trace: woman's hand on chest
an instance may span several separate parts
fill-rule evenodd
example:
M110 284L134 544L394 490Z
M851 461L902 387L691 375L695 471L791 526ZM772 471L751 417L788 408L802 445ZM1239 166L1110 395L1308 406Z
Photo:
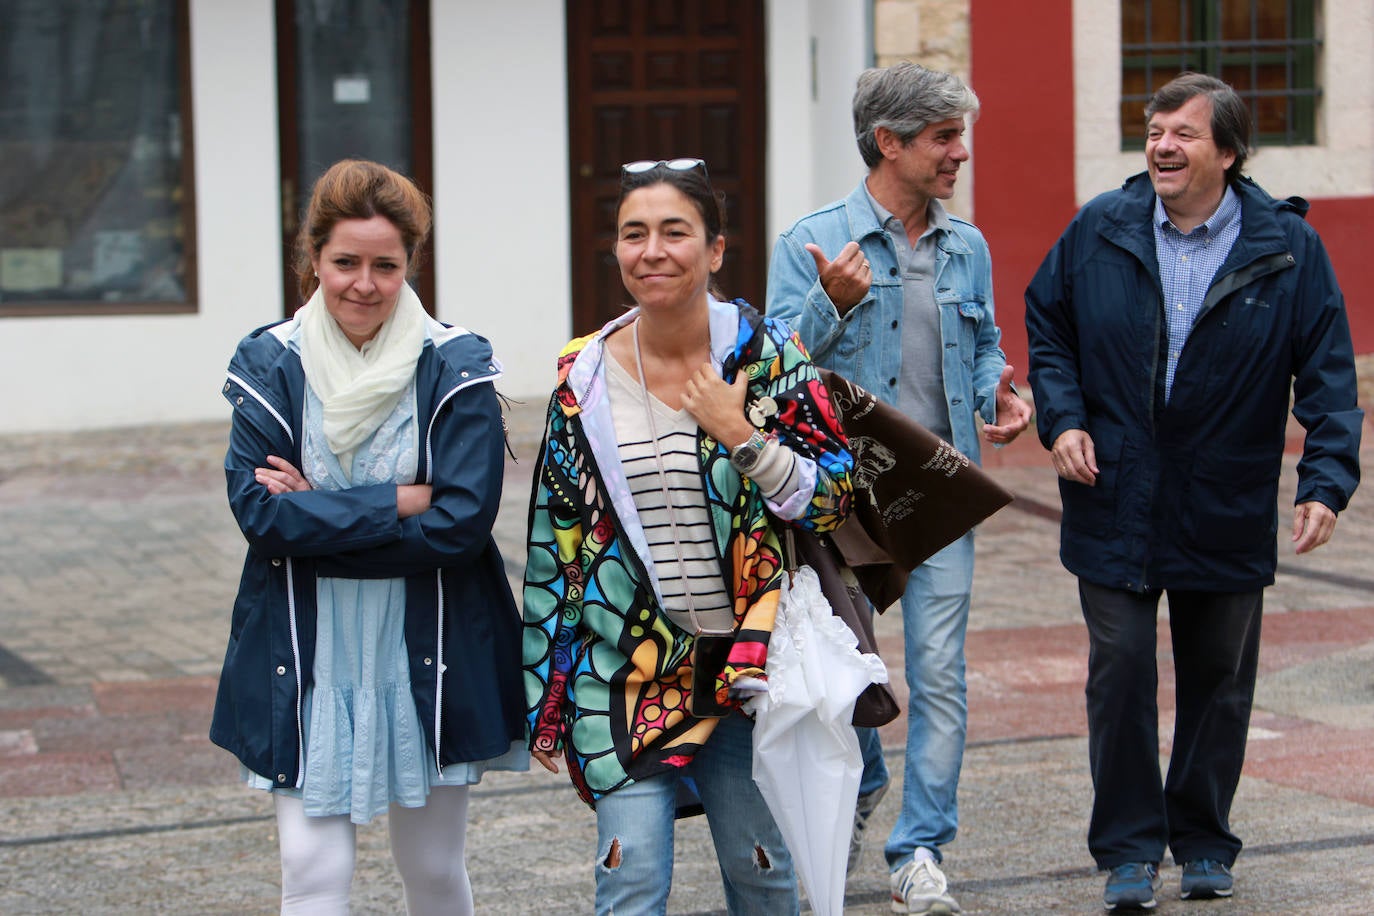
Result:
M738 373L733 383L726 383L709 363L702 365L686 382L682 396L682 404L706 433L729 449L747 441L755 429L744 416L744 405L748 388L748 379L744 372Z

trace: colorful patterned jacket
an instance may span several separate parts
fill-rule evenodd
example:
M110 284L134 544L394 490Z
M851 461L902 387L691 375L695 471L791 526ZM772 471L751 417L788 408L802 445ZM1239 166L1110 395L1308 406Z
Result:
M589 804L630 782L685 765L714 729L717 720L690 715L692 637L664 614L645 537L622 469L607 395L604 339L636 318L637 309L607 324L599 333L570 342L559 358L559 384L552 399L531 501L528 560L524 588L524 667L531 749L564 752L578 794ZM729 382L741 368L749 378L748 400L771 396L777 407L764 429L798 454L803 486L782 505L767 502L753 481L735 471L723 446L699 430L701 477L726 587L734 597L735 639L725 671L715 684L718 699L728 702L728 686L742 676L762 678L783 575L776 519L819 533L837 527L849 511L853 462L824 387L798 338L779 322L765 318L747 304L710 301L711 353Z

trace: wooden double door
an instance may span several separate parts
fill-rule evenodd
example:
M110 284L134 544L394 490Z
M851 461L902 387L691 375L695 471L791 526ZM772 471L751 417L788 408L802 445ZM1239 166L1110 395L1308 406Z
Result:
M764 229L765 53L763 0L567 0L566 12L568 42L573 330L578 335L595 329L630 304L612 252L621 163L696 156L706 160L713 187L725 195L727 248L717 283L727 297L743 297L762 309L769 252Z

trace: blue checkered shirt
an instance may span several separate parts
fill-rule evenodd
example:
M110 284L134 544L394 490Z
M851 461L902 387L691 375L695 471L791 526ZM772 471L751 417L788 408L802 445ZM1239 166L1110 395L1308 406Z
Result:
M1178 360L1199 313L1212 280L1229 253L1240 232L1240 199L1228 185L1218 208L1209 219L1185 235L1172 224L1161 200L1156 196L1153 224L1155 246L1162 285L1168 333L1168 348L1165 383L1167 400L1171 392Z

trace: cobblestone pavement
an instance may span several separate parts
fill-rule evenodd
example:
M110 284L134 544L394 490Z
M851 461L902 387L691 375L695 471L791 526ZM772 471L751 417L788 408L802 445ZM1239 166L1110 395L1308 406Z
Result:
M204 738L244 545L226 506L221 468L227 424L207 423L60 435L0 435L0 913L271 913L278 893L273 823L265 797L238 787L234 762ZM970 745L961 786L961 831L945 854L953 888L968 913L1100 912L1100 882L1082 844L1090 798L1082 701L1086 646L1073 582L1057 563L1057 489L1039 445L1029 436L988 458L990 470L1019 498L980 528L969 656ZM1171 889L1157 911L1369 913L1374 901L1374 574L1369 555L1374 499L1364 490L1341 518L1334 542L1309 557L1281 551L1279 580L1267 594L1262 670L1249 755L1233 821L1249 845L1238 865L1239 891L1232 901L1183 905ZM469 860L480 913L589 912L595 823L561 776L496 774L474 790ZM498 535L514 582L520 574L529 476L543 401L512 408L512 443L520 462L508 462ZM716 912L724 907L703 818L680 825L672 913ZM396 913L401 907L382 824L360 831L355 913ZM885 871L875 847L848 886L848 913L888 912ZM902 669L899 614L879 618L879 643L897 683ZM1172 714L1168 641L1160 632L1162 735ZM883 732L891 763L899 775L904 719ZM872 836L886 836L897 806L880 806ZM1280 504L1290 505L1295 475L1288 459Z

